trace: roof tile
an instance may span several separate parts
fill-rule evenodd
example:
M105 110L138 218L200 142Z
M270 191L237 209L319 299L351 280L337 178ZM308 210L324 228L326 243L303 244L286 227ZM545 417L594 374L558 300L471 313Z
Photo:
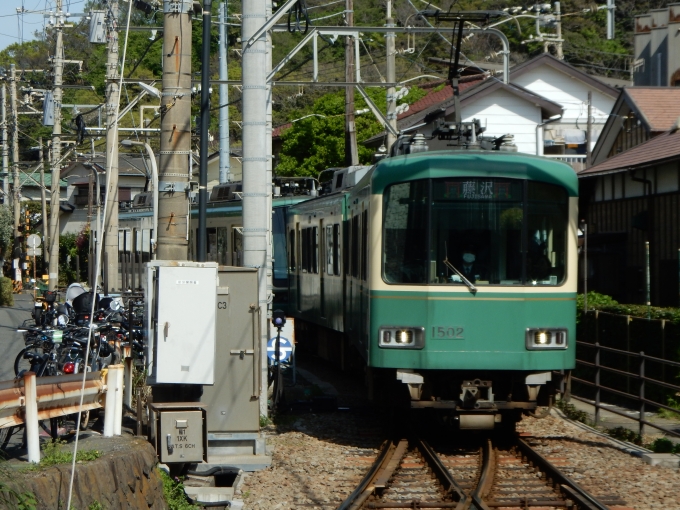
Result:
M637 167L649 166L655 163L671 159L680 159L680 129L673 132L669 131L656 136L646 142L606 160L599 164L585 170L579 172L579 177L587 177L593 175L612 173L623 171Z
M666 131L672 127L680 115L680 87L626 87L626 92L649 122L652 131Z

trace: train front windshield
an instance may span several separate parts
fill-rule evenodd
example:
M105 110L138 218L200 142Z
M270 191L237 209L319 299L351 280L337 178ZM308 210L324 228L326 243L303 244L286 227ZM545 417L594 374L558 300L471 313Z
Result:
M464 285L463 278L476 285L559 286L565 279L568 218L568 196L566 190L556 185L539 182L495 177L491 178L451 178L419 180L391 185L384 192L383 278L389 284Z

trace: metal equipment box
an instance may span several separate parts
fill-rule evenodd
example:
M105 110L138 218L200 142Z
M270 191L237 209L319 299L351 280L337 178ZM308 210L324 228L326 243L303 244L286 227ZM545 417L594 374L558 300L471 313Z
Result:
M153 420L152 426L155 431L155 449L160 461L166 463L200 462L207 459L207 445L206 414L205 407L200 404L178 402L180 403L168 403L150 404Z
M216 311L216 327L217 331L216 350L215 385L204 387L201 402L207 405L208 427L211 442L223 437L220 433L230 433L228 437L233 438L233 433L258 433L259 427L262 354L258 332L260 308L258 304L257 270L251 268L219 266Z
M152 261L147 264L147 275L145 292L147 309L145 316L148 339L147 352L150 373L147 381L149 385L162 384L183 384L212 385L214 381L215 353L215 324L216 310L217 264L213 262L200 263L183 261Z

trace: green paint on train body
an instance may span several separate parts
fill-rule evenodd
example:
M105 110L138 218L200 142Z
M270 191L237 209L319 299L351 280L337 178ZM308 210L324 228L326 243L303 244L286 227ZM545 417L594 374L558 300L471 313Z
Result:
M434 151L404 156L399 156L382 160L364 178L355 188L361 188L364 180L371 179L371 193L382 195L386 187L395 183L423 179L454 177L500 177L545 182L565 187L570 197L578 197L578 179L572 167L565 163L536 156L519 153L492 151L483 152L473 151Z
M372 291L370 303L370 338L368 350L369 365L378 368L395 368L410 369L543 371L575 368L575 353L576 295L572 293L486 293L479 291L475 296L458 293L387 291ZM421 349L380 348L378 344L380 326L405 326L425 328L425 346ZM526 328L566 328L568 332L567 348L563 350L527 350L525 343Z

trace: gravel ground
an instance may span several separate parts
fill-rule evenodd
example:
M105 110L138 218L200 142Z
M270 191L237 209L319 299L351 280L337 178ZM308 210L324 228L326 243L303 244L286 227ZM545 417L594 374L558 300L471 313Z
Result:
M267 444L273 451L272 466L265 470L247 475L236 495L244 500L244 509L261 510L308 508L326 509L335 508L352 492L373 461L384 438L381 417L373 412L363 399L362 383L357 376L344 376L334 369L316 361L303 366L322 381L331 383L339 395L338 406L349 405L352 409L342 412L291 414L281 415L275 424L266 428ZM557 416L541 419L526 417L518 425L519 431L532 437L531 444L594 495L615 495L627 502L626 508L680 510L680 470L649 466L640 459L622 451L604 438L580 428ZM315 386L303 380L302 385Z
M305 508L316 509L336 508L354 489L374 460L382 439L379 427L372 428L359 423L361 416L336 413L321 415L312 414L296 417L284 416L294 419L293 423L269 427L267 431L267 444L274 449L271 468L247 475L240 490L245 509L264 510Z
M652 467L642 460L622 451L604 438L584 430L556 416L550 416L544 419L524 418L518 426L518 430L537 439L531 441L531 445L545 456L551 459L575 481L594 495L615 495L627 501L627 507L639 510L656 509L680 509L680 470L656 466Z

